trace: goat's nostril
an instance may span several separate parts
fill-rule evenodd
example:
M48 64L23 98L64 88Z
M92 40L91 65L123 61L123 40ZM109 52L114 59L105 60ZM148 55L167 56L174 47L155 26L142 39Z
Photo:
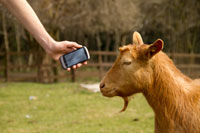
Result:
M105 83L101 83L100 86L101 89L105 87Z

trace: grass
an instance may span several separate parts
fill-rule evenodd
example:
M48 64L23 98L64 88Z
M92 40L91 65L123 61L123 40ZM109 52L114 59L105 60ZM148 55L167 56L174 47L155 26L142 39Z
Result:
M123 102L121 98L108 98L104 97L99 93L93 93L83 89L79 85L79 83L69 83L49 84L27 83L0 83L0 132L3 133L152 133L154 125L154 115L151 109L142 95L137 95L133 98L128 107L126 111L122 113L117 113L123 106ZM37 100L29 100L30 96L35 96Z

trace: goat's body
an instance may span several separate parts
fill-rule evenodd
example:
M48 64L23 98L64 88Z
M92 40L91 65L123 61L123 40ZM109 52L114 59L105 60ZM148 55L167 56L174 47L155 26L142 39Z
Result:
M152 66L154 71L153 84L146 89L143 93L149 103L153 109L155 113L155 132L158 133L199 133L200 131L200 79L192 80L184 75L176 68L172 62L164 53L160 52L153 60L152 64L157 64Z
M150 105L153 109L155 114L155 133L200 133L200 79L193 80L186 76L178 70L171 60L166 54L161 51L164 45L163 41L160 39L156 40L153 44L148 45L144 44L142 39L139 33L135 32L133 35L133 45L131 44L120 48L120 54L112 67L101 82L100 88L103 95L109 97L117 96L121 96L125 102L123 110L125 110L128 104L127 97L142 92L145 97Z

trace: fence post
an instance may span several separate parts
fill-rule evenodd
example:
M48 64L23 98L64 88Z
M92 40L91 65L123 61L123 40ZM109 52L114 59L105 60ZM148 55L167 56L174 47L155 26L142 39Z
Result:
M190 65L189 63L190 67L188 69L188 74L191 75L192 75L193 68L192 67L194 63L194 53L192 51L190 54Z
M52 63L52 69L54 78L53 81L54 83L58 82L58 77L57 79L58 74L58 70L56 66L57 64L58 63L54 60L52 61L53 65Z
M101 79L103 75L102 76L103 70L103 68L102 63L103 63L102 59L102 55L100 51L99 50L98 55L99 69L99 78Z
M71 81L74 82L75 82L76 78L75 77L75 71L72 67L71 72Z
M37 67L37 75L36 80L37 82L41 82L42 78L42 62L43 56L40 49L39 48L36 52L37 56L38 54L37 59L36 65Z

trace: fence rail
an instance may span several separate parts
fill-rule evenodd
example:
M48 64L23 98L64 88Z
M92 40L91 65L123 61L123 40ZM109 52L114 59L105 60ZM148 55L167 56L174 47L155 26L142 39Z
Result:
M35 79L35 81L41 82L40 79L51 79L51 82L53 82L60 79L62 79L67 75L60 75L55 72L56 73L50 75L46 74L47 75L42 75L41 69L53 68L49 71L54 71L53 69L60 67L60 63L42 64L32 64L30 65L26 64L18 65L20 64L12 65L11 65L9 60L6 60L9 58L4 58L5 62L1 64L0 65L0 79L4 81L14 81L16 80L14 79L19 77L15 77L9 76L13 74L13 69L35 69L38 71L33 74L35 75L30 77L33 79ZM190 60L189 62L191 63L177 63L176 66L182 70L184 70L184 73L193 77L200 77L200 58L200 54L196 54L178 53L167 53L171 58L175 60L179 58L183 60L189 59ZM88 67L93 67L98 68L100 78L102 77L105 70L103 69L106 67L111 67L113 63L113 61L109 62L104 60L103 56L109 57L113 56L111 57L117 56L118 52L95 51L94 51L90 51L91 58L92 57L96 56L97 61L92 60L88 62ZM9 56L9 57L14 56L21 56L33 54L38 54L33 51L29 52L0 52L0 57ZM75 71L72 71L70 75L70 76L73 82L76 78L76 74ZM198 60L199 62L195 63L194 59ZM194 69L198 72L191 72L194 71ZM21 78L23 82L23 77L21 77ZM24 77L24 80L26 80L26 77Z

